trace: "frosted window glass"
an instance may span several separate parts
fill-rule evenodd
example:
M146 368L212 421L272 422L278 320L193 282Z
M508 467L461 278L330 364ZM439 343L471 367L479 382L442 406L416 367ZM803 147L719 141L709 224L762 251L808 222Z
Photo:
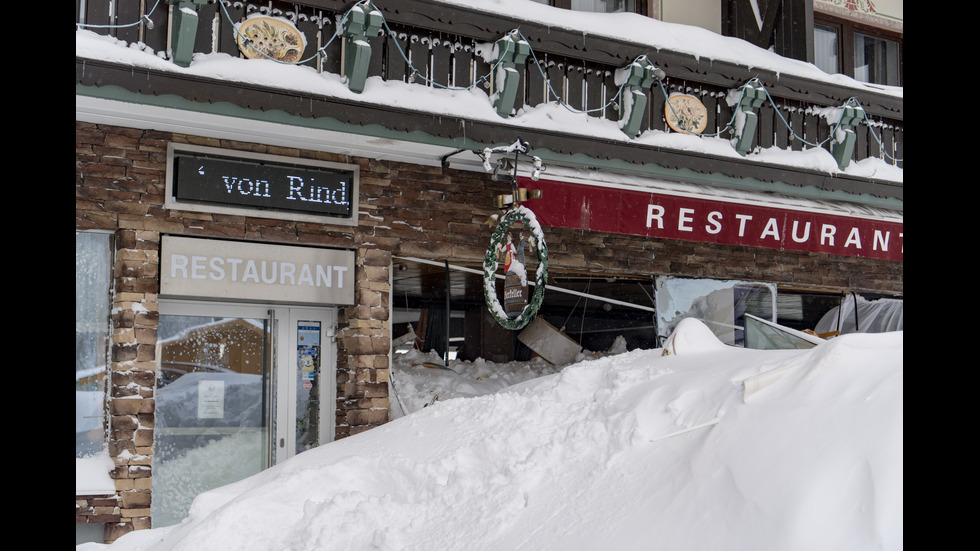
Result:
M76 232L76 289L75 293L76 331L76 457L83 457L102 450L105 441L104 426L104 411L109 322L111 275L111 234L102 233Z

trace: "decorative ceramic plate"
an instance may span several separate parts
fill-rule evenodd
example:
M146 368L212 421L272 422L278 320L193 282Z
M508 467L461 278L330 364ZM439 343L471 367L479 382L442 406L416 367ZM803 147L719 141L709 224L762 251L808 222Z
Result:
M699 134L705 129L707 122L707 111L704 105L695 97L682 94L676 94L669 97L665 106L665 116L667 124L675 131L686 133Z
M302 33L291 23L283 19L271 17L251 17L239 25L238 46L241 52L248 58L266 58L289 63L299 61L305 48L306 42Z

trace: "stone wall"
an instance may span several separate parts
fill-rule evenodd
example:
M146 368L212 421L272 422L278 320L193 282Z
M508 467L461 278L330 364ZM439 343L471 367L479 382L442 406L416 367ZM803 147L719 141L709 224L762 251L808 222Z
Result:
M560 266L572 271L597 274L671 275L682 277L733 279L774 283L787 286L862 293L903 294L903 262L804 252L673 240L655 240L595 232L583 235L579 230L545 228L549 254L549 271L556 271Z
M109 452L115 463L115 469L112 474L120 504L120 519L118 523L107 525L107 535L113 539L130 530L150 527L153 441L157 327L159 317L157 301L159 254L159 232L121 228L115 234L114 292L111 319L109 414Z
M119 506L119 497L115 495L76 495L76 524L82 524L91 523L112 525L115 526L119 524L122 519Z
M338 333L338 352L337 371L338 399L336 433L338 439L384 424L389 418L388 384L390 373L389 353L391 344L389 318L391 253L376 249L358 249L355 261L355 275L356 285L355 304L344 309Z

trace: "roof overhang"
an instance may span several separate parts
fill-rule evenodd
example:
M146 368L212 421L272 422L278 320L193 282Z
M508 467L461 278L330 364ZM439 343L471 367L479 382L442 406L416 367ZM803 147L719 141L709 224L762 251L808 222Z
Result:
M76 58L76 120L186 133L249 142L254 142L424 165L438 165L467 170L483 170L480 158L472 152L511 143L519 137L532 145L533 153L549 163L642 175L678 181L843 201L902 211L903 184L733 158L519 126L500 122L470 119L344 99L143 68L137 68L96 60Z

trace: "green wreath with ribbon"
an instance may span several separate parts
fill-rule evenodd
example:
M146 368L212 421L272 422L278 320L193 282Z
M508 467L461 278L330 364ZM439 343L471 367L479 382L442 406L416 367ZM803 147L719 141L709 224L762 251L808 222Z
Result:
M522 329L534 318L541 304L548 276L547 272L548 256L543 232L532 211L522 206L517 206L503 215L493 232L484 260L484 288L485 300L491 314L500 325L507 329L515 330ZM521 314L512 319L507 316L498 299L495 282L498 265L497 258L497 246L502 242L511 226L517 222L522 222L531 232L531 244L534 248L539 262L536 272L534 292Z

